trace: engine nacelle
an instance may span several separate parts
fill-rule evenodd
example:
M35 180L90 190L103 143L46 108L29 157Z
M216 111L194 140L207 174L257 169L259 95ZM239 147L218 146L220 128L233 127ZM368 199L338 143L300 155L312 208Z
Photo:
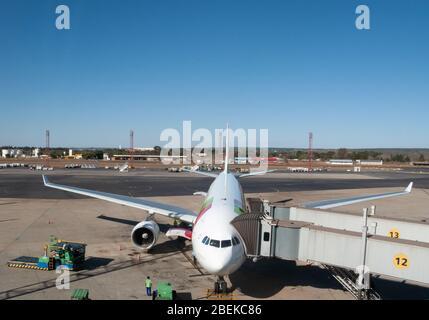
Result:
M142 249L148 250L154 246L157 241L159 234L160 230L158 224L151 220L147 220L139 223L134 227L131 233L131 238L134 245Z

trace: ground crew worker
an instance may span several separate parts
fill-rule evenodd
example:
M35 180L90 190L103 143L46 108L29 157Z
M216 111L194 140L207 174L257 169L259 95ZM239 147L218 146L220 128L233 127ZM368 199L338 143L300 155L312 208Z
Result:
M152 281L148 275L145 281L147 296L151 296L152 282Z

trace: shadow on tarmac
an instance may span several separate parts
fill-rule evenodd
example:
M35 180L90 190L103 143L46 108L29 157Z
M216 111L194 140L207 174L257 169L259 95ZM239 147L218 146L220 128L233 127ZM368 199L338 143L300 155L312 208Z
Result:
M314 265L309 265L297 266L294 261L287 261L275 259L264 259L254 263L251 261L246 261L242 267L229 277L233 289L239 289L244 294L256 298L269 298L281 291L284 287L305 286L317 288L344 290L341 285L333 278L329 272ZM372 286L380 295L382 299L429 299L429 288L409 283L374 277L372 279Z
M109 258L93 257L88 257L83 264L81 269L84 270L92 270L102 267L106 266L111 262L115 260Z
M372 277L371 285L380 295L382 299L391 300L425 300L429 299L429 288L410 283L403 281L398 280L398 281L379 278L380 277Z
M241 268L229 277L233 289L239 289L244 294L256 298L270 298L279 292L285 287L306 286L320 288L343 289L325 270L313 265L303 266L297 266L294 261L288 261L272 259L262 259L255 263L251 261L246 261Z

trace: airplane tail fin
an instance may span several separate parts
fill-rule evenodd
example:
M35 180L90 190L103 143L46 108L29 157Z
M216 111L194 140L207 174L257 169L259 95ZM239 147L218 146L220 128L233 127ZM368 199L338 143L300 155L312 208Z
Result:
M227 186L228 172L229 154L229 127L227 123L226 140L225 147L226 145L225 156L224 172L225 180L224 190L225 192L225 200L227 197Z
M226 134L226 142L225 159L224 172L227 173L228 173L229 154L229 127L227 123Z

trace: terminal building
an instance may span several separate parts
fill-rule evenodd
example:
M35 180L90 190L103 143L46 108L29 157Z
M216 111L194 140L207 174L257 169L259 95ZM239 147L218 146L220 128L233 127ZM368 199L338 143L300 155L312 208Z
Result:
M383 160L356 160L356 164L358 165L365 166L382 166L383 164Z
M354 164L352 159L330 159L328 162L328 164L333 165L343 165L348 166L346 165L353 166L353 164Z
M183 159L188 157L186 156L182 156L176 155L178 156L168 155L155 155L135 154L124 154L122 155L114 155L112 156L112 160L123 160L127 161L134 160L158 161L160 161L164 159Z
M355 165L362 166L382 166L383 164L383 160L357 160L353 161L352 159L332 159L327 162L330 165L334 165L351 166Z

